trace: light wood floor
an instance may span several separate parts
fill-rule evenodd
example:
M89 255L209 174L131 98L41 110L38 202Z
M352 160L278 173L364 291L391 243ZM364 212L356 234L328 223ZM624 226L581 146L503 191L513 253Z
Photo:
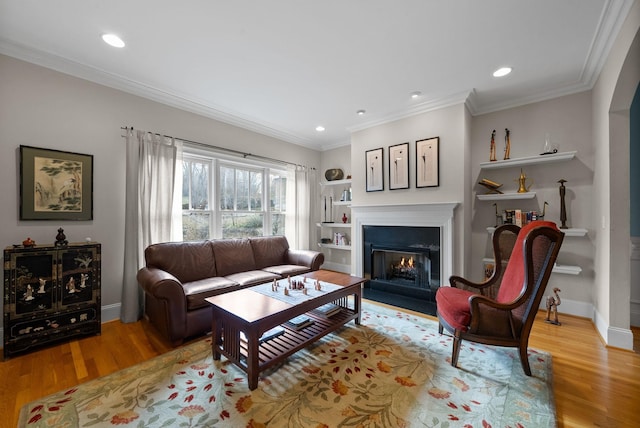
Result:
M550 352L553 356L553 384L559 427L640 427L640 353L605 347L590 320L560 314L561 327L544 323L544 313L540 312L534 325L529 345L534 348ZM0 427L15 427L21 405L44 396L133 365L172 349L143 321L129 324L114 321L103 324L102 335L73 341L11 359L0 363L0 377L2 384L0 391ZM640 349L640 330L634 329L636 350Z

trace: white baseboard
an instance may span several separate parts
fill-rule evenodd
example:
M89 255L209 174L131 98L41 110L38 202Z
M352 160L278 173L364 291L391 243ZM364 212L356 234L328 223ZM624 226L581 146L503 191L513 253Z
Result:
M593 320L594 306L590 303L580 301L576 301L565 299L561 299L561 303L558 307L558 311L559 315L565 314L582 317L584 318L588 318ZM540 305L540 310L546 310L546 303L544 298Z
M351 273L351 265L347 264L335 263L336 262L325 261L321 267L321 269L324 269L336 271L349 274Z
M102 323L115 320L120 318L121 308L121 303L117 303L115 304L107 305L101 307L101 321Z
M629 350L633 350L633 334L629 327L627 329L609 326L598 312L594 310L595 322L596 328L608 346Z

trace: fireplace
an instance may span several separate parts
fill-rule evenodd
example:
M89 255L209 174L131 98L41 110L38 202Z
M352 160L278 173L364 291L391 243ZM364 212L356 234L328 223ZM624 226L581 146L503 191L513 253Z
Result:
M414 307L408 308L435 314L435 292L440 284L440 231L439 227L363 226L363 264L364 268L363 276L369 280L365 287L365 297L404 307L403 301L413 301Z
M446 203L361 206L352 206L353 237L352 242L352 263L354 274L369 279L363 291L366 298L434 315L436 309L434 298L437 289L443 282L443 278L449 278L453 269L453 229L454 211L458 203ZM379 232L383 233L381 237L375 236Z

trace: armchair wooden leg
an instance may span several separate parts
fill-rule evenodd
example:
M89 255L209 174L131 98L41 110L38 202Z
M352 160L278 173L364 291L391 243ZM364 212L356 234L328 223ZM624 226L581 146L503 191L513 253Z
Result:
M453 340L453 349L452 353L451 364L453 367L457 367L457 364L461 345L462 339L460 338L460 334L458 330L457 329L454 333Z
M522 366L524 371L527 376L531 376L532 374L529 363L528 359L528 355L527 344L519 346L519 350L520 358Z
M438 331L441 336L443 333L443 326L440 322L438 325Z

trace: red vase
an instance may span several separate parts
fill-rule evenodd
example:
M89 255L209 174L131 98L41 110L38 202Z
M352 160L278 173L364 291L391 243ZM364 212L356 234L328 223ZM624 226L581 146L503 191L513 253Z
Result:
M343 213L342 219L343 223L345 223L346 224L348 220L347 215L346 217L346 213Z

